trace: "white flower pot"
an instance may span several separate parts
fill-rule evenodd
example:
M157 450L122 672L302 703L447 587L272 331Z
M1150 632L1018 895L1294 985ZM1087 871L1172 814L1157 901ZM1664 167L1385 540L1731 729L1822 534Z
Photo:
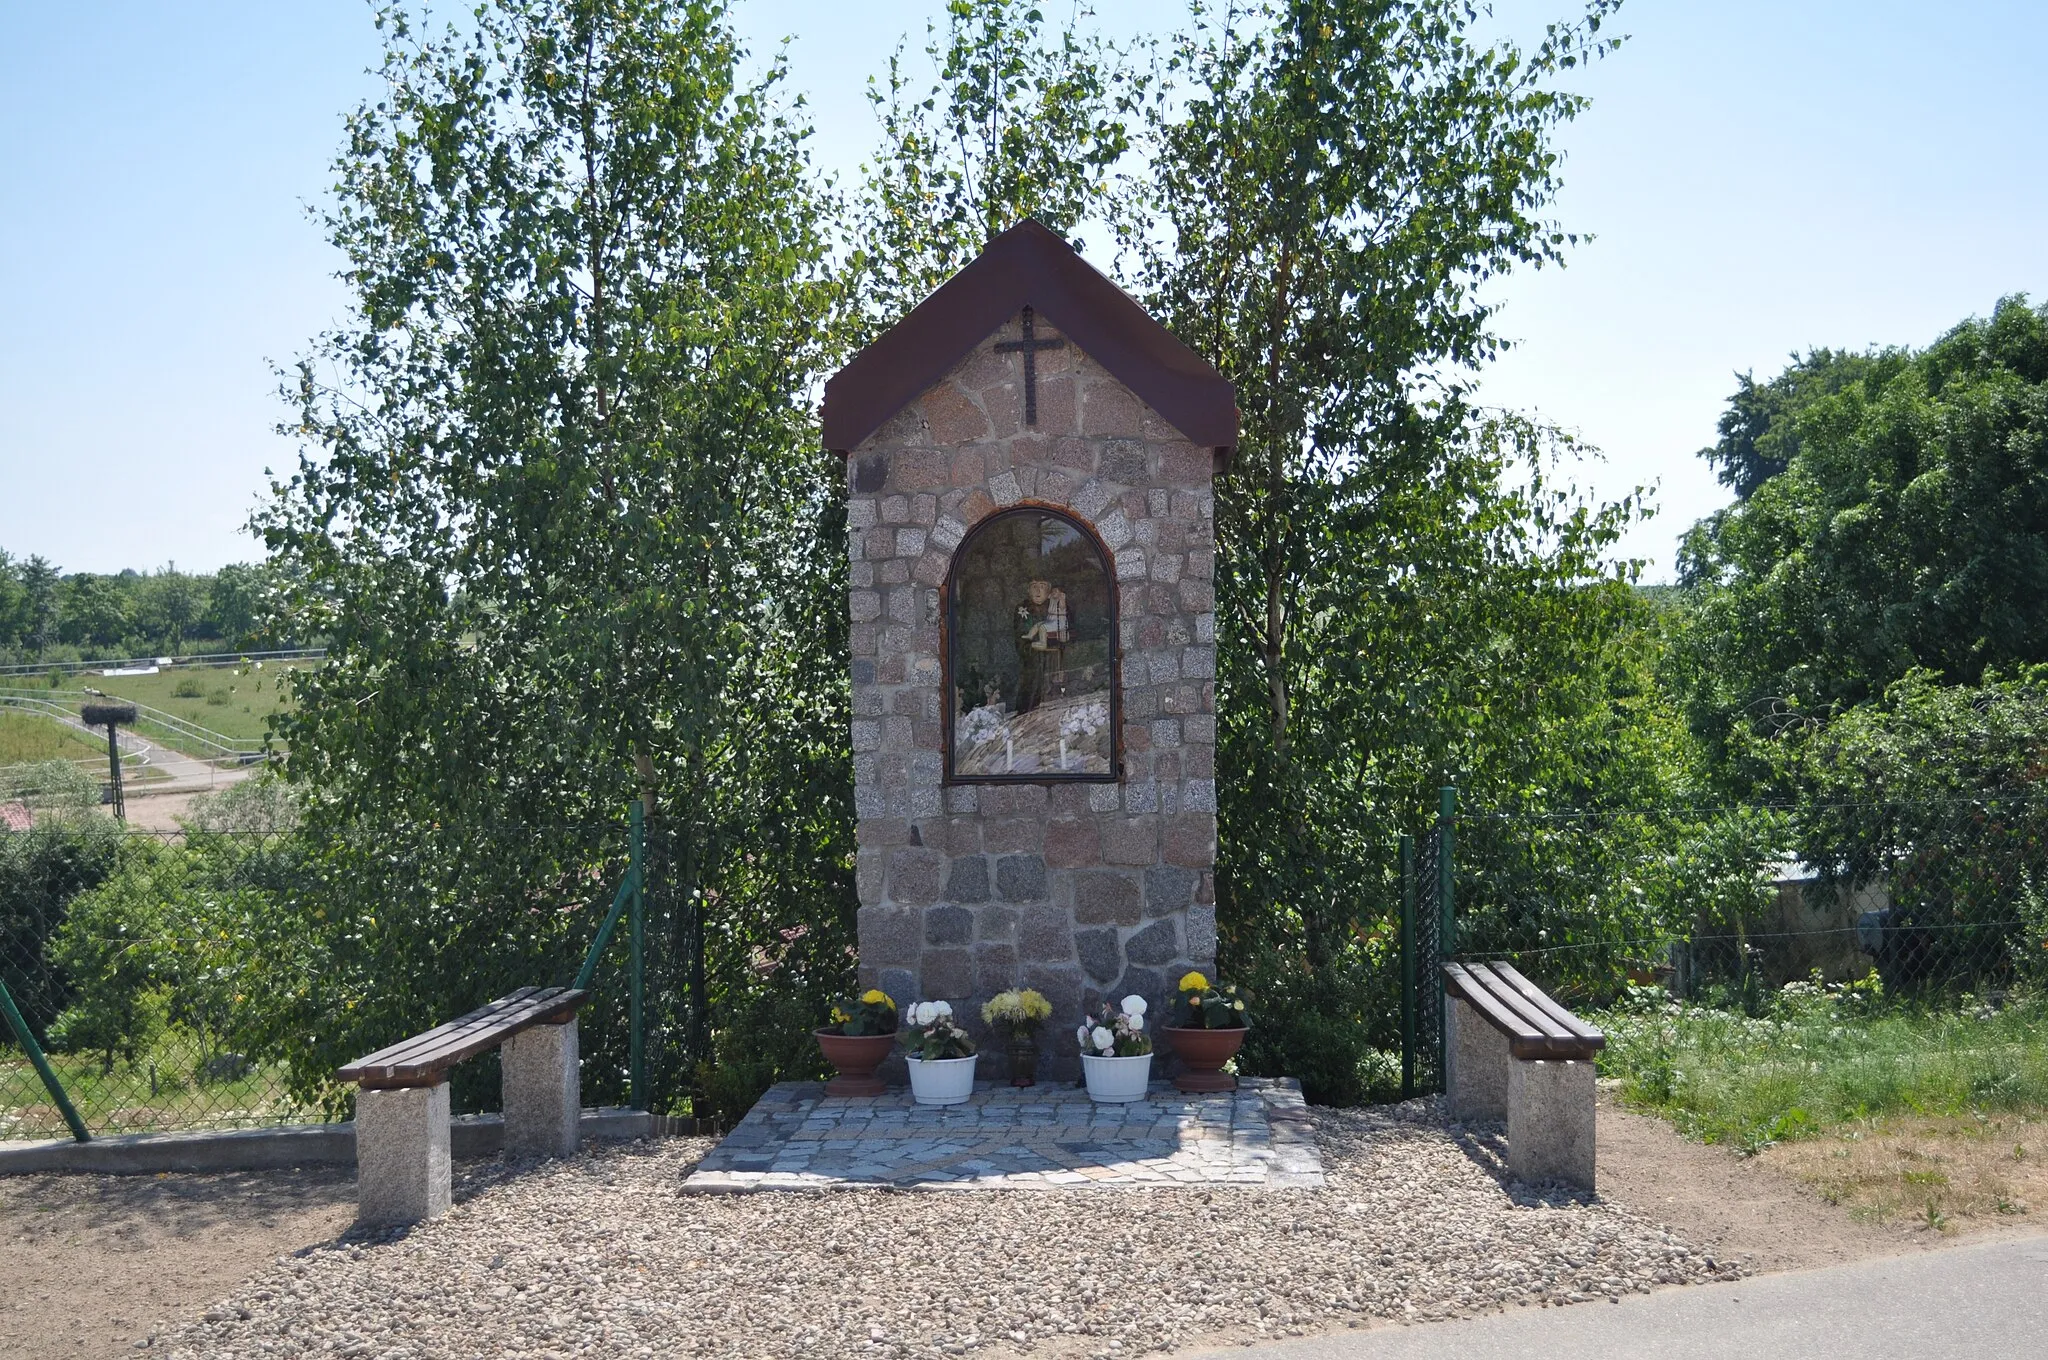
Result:
M1145 1054L1127 1057L1081 1055L1088 1093L1094 1101L1104 1103L1124 1103L1140 1100L1146 1096L1153 1054Z
M916 1103L923 1105L950 1105L964 1103L972 1096L977 1055L951 1059L926 1060L911 1054L907 1061L912 1091Z

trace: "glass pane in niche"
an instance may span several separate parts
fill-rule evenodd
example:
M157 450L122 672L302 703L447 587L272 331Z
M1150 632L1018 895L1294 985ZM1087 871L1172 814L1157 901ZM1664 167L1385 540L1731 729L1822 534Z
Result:
M1063 516L1036 511L1012 511L987 520L961 547L954 565L949 613L950 653L948 661L952 735L950 774L961 777L1109 776L1115 774L1111 698L1115 649L1112 623L1113 583L1102 554L1091 537Z

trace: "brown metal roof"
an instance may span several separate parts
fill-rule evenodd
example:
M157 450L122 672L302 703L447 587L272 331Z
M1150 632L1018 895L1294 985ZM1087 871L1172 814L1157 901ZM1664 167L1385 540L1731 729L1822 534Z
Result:
M939 380L975 346L1028 304L1194 443L1226 450L1235 447L1239 427L1233 387L1213 366L1189 349L1051 230L1030 218L992 240L986 250L835 374L826 384L822 415L825 447L846 454Z

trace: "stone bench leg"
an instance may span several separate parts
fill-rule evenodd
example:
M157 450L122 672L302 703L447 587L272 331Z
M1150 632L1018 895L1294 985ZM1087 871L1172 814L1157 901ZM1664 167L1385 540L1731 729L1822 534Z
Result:
M1446 1088L1448 1114L1452 1119L1497 1121L1509 1118L1509 1088L1511 1059L1508 1040L1463 999L1447 993L1445 1014L1447 1067Z
M368 1226L394 1226L424 1221L445 1213L451 1205L450 1090L445 1081L433 1086L383 1090L358 1089L354 1124L358 1173L359 1223Z
M1508 1078L1508 1170L1515 1179L1527 1182L1560 1181L1589 1191L1595 1188L1595 1064L1589 1061L1514 1061Z
M580 1084L578 1025L574 1017L565 1023L536 1025L515 1034L500 1046L502 1106L504 1113L504 1152L515 1157L570 1157L579 1148Z

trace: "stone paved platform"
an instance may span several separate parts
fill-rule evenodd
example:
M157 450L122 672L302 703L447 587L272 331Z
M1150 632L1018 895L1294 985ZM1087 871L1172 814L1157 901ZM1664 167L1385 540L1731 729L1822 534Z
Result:
M1096 1105L1082 1089L1057 1084L1022 1088L978 1083L972 1101L952 1107L919 1107L906 1088L873 1098L824 1098L822 1083L783 1083L772 1088L684 1181L685 1192L803 1190L886 1186L905 1189L1087 1189L1184 1185L1319 1189L1325 1184L1321 1160L1298 1084L1290 1079L1246 1078L1235 1094L1186 1095L1157 1080L1144 1101Z

